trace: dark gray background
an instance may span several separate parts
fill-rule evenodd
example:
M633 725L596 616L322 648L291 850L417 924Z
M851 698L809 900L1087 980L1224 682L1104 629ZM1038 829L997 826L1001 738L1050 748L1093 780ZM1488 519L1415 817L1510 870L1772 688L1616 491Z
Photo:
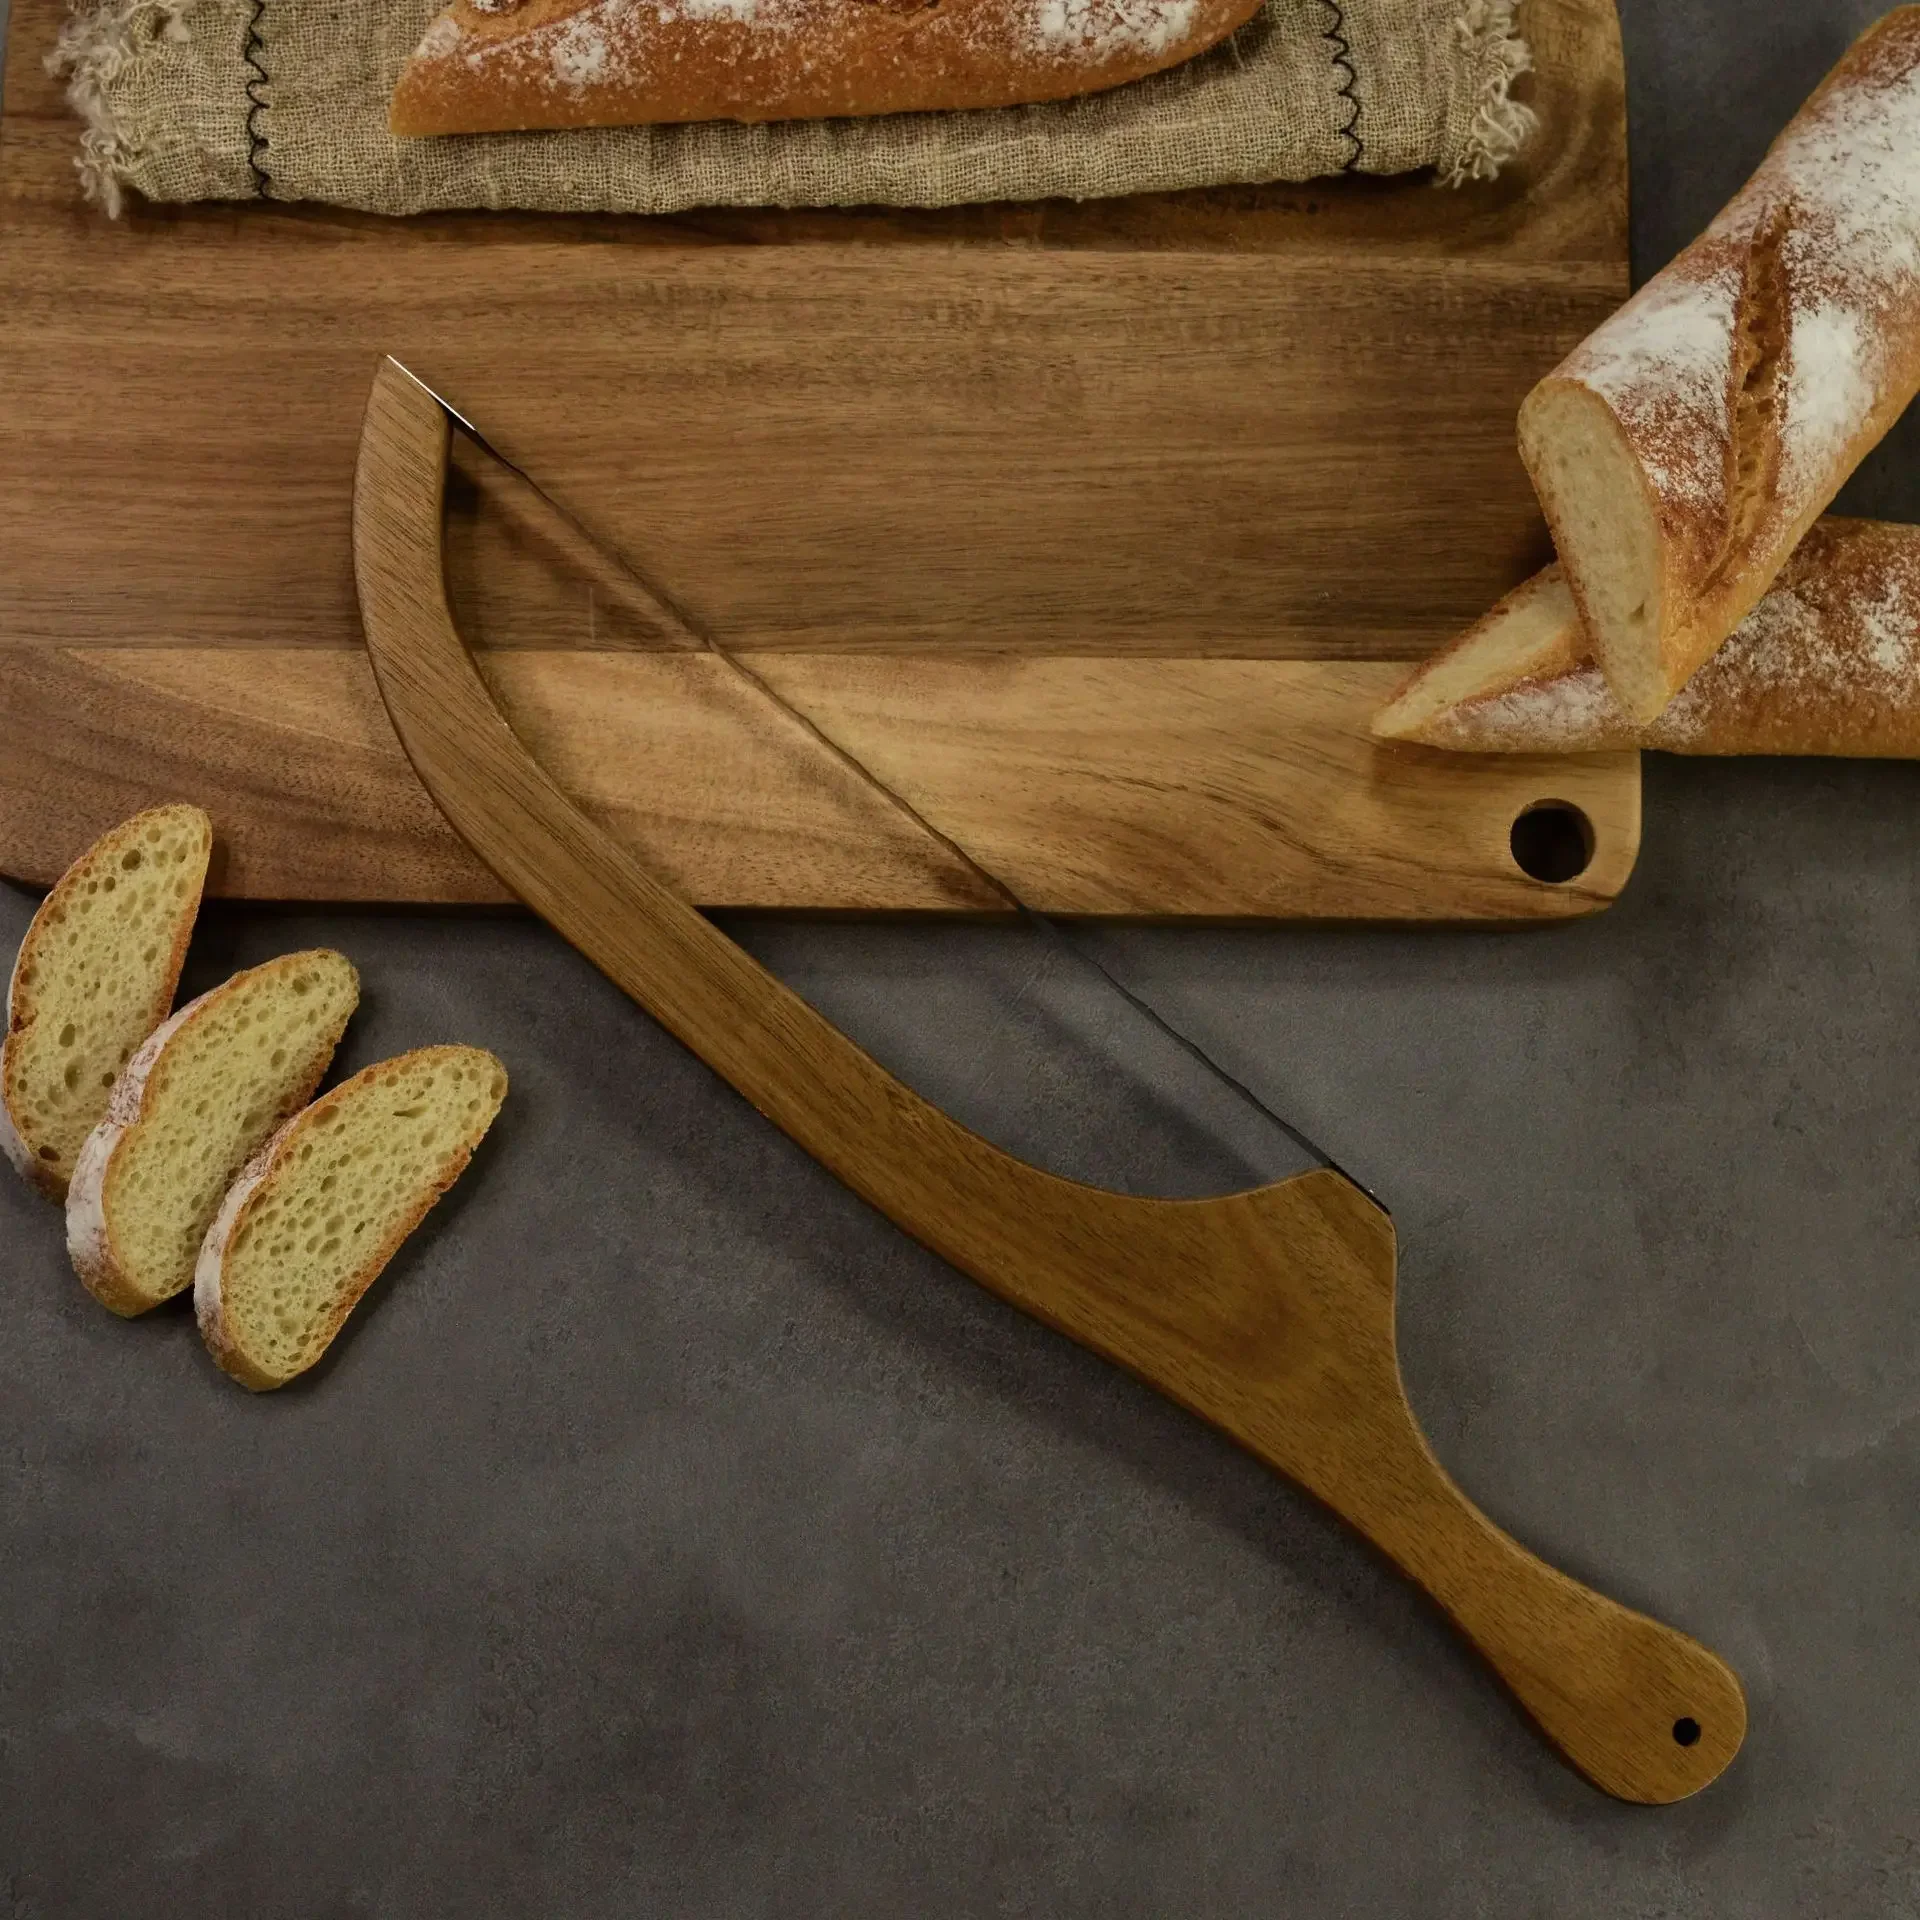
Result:
M1564 1769L1420 1600L1320 1511L1156 1398L990 1300L848 1197L540 927L511 917L209 911L187 985L306 942L342 945L369 985L343 1064L445 1037L496 1047L514 1091L481 1166L400 1260L309 1383L256 1400L213 1373L184 1310L118 1323L72 1281L53 1208L0 1184L7 1312L0 1347L0 1915L1500 1915L1920 1914L1915 1702L1920 1696L1920 1332L1915 1319L1920 767L1649 761L1640 870L1608 916L1552 933L1134 932L1106 937L1128 972L1386 1195L1402 1236L1401 1344L1412 1397L1442 1456L1495 1516L1568 1568L1700 1635L1742 1671L1753 1708L1748 1749L1711 1791L1668 1811L1617 1806ZM1086 1173L1187 1189L1284 1159L1237 1135L1141 1035L1014 936L955 929L761 925L749 935L795 981L969 1115ZM1624 0L1633 118L1636 269L1649 272L1708 220L1876 0ZM1915 517L1914 435L1903 428L1849 491L1856 510ZM34 902L0 887L0 946L18 940Z

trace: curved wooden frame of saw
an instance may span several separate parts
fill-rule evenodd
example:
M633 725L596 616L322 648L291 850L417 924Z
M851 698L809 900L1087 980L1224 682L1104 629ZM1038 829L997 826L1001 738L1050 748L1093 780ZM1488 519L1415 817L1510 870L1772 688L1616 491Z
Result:
M871 1205L991 1291L1141 1378L1313 1493L1373 1543L1436 1601L1570 1762L1599 1787L1626 1800L1665 1804L1700 1790L1730 1763L1746 1731L1745 1701L1734 1674L1699 1642L1586 1588L1528 1552L1480 1512L1444 1472L1419 1429L1402 1386L1394 1333L1395 1236L1386 1214L1344 1175L1323 1168L1228 1197L1175 1201L1120 1195L1050 1175L983 1141L893 1077L587 818L524 748L495 704L453 621L444 586L442 518L451 420L443 404L391 359L378 371L362 431L354 501L354 563L365 636L380 690L407 756L448 820L502 881L750 1102Z

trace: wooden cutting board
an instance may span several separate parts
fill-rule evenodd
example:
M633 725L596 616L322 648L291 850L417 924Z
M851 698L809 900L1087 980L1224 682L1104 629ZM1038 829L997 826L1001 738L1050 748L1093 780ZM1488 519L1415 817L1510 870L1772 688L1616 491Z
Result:
M393 352L470 416L625 565L655 583L1035 905L1072 914L1554 919L1604 906L1630 872L1640 829L1636 758L1495 760L1373 746L1365 719L1404 670L1545 559L1546 539L1512 444L1518 398L1628 290L1624 92L1613 0L1527 0L1540 138L1499 184L1450 193L1421 178L946 211L727 212L665 220L466 214L398 222L310 207L133 208L116 224L80 204L71 163L76 127L42 67L60 0L15 0L0 126L0 706L0 871L44 882L100 827L157 797L193 797L213 810L225 850L216 889L246 896L439 901L501 897L419 789L388 728L361 651L348 548L349 493L362 407L380 354ZM586 808L703 904L882 910L990 908L965 869L707 659L678 650L491 485L461 483L449 503L450 582L460 620L517 725ZM1575 806L1592 829L1592 863L1567 884L1528 878L1509 844L1514 818L1541 800Z

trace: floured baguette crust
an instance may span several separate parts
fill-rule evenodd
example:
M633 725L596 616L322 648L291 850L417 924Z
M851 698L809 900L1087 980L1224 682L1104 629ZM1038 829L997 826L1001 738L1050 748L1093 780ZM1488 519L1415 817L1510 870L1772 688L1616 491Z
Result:
M15 1127L4 1100L0 1098L0 1153L17 1172L45 1196L58 1200L64 1193L52 1171L37 1164L35 1153ZM7 1003L7 1020L11 1024L13 1001L11 981Z
M748 122L987 107L1055 100L1122 84L1187 60L1228 36L1256 12L1260 0L520 0L457 0L431 24L399 77L390 105L390 130L402 136L729 120Z
M281 1382L248 1357L238 1342L226 1312L222 1281L225 1259L244 1212L301 1116L297 1115L282 1126L245 1167L228 1192L206 1236L195 1267L194 1298L196 1321L207 1349L221 1369L253 1391L270 1390ZM406 1236L401 1232L389 1247L375 1251L377 1261L360 1290L362 1294ZM432 1203L430 1199L421 1209L421 1218Z
M235 1180L206 1235L194 1273L195 1313L206 1347L219 1367L253 1391L268 1391L283 1385L324 1353L360 1299L425 1216L460 1176L494 1120L507 1091L507 1075L498 1059L481 1049L449 1046L418 1049L363 1070L281 1127ZM445 1141L430 1167L387 1218L305 1335L299 1362L273 1366L269 1353L252 1349L229 1296L232 1257L259 1206L273 1197L275 1182L293 1178L307 1154L337 1130L365 1126L366 1108L384 1089L405 1083L410 1073L449 1065L485 1085L463 1129Z
M1373 721L1376 736L1471 752L1566 753L1645 748L1681 754L1920 758L1920 528L1825 517L1808 533L1761 602L1655 720L1639 723L1626 714L1590 655L1571 595L1556 566L1534 577L1413 675Z
M83 1140L108 1104L110 1087L131 1052L168 1013L196 920L212 845L211 821L202 808L182 803L147 810L103 834L57 881L35 914L9 977L4 1041L0 1041L0 1153L39 1190L57 1202L65 1197ZM171 863L165 901L144 911L161 923L151 927L152 953L116 957L120 971L139 975L102 983L127 990L109 1010L103 998L83 1024L97 1025L109 1044L104 1069L96 1079L90 1059L67 1123L58 1134L34 1117L36 1056L47 1054L36 1027L63 996L44 979L45 968L58 964L56 930L90 915L99 919L101 939L129 930L106 903L133 861L144 882L155 878L149 854ZM79 1061L69 1055L70 1075Z
M1520 411L1520 444L1597 657L1624 709L1649 721L1756 603L1807 529L1920 387L1920 6L1893 11L1855 44L1775 142L1751 181L1699 238L1532 391Z
M57 1201L63 1198L70 1175L63 1175L39 1156L34 1147L23 1137L14 1123L9 1101L5 1096L4 1041L0 1041L0 1153L17 1172L44 1195ZM6 1033L10 1037L14 1028L16 996L18 988L18 960L10 977L6 1005ZM181 944L181 962L184 958L184 940Z

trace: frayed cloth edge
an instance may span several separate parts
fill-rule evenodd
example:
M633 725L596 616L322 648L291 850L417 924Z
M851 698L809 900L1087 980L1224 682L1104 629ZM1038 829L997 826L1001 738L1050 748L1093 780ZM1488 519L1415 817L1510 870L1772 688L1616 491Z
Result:
M131 68L156 59L159 46L188 39L184 17L191 0L106 0L106 4L68 18L44 64L50 76L67 78L66 100L82 122L80 150L74 161L85 198L116 219L123 210L125 187L143 157L140 136L113 107L113 84Z
M1539 122L1534 109L1512 98L1512 84L1534 66L1530 48L1518 31L1515 0L1469 0L1454 23L1454 35L1465 51L1465 70L1478 77L1458 150L1438 163L1438 184L1458 188L1472 181L1491 181L1531 138Z

